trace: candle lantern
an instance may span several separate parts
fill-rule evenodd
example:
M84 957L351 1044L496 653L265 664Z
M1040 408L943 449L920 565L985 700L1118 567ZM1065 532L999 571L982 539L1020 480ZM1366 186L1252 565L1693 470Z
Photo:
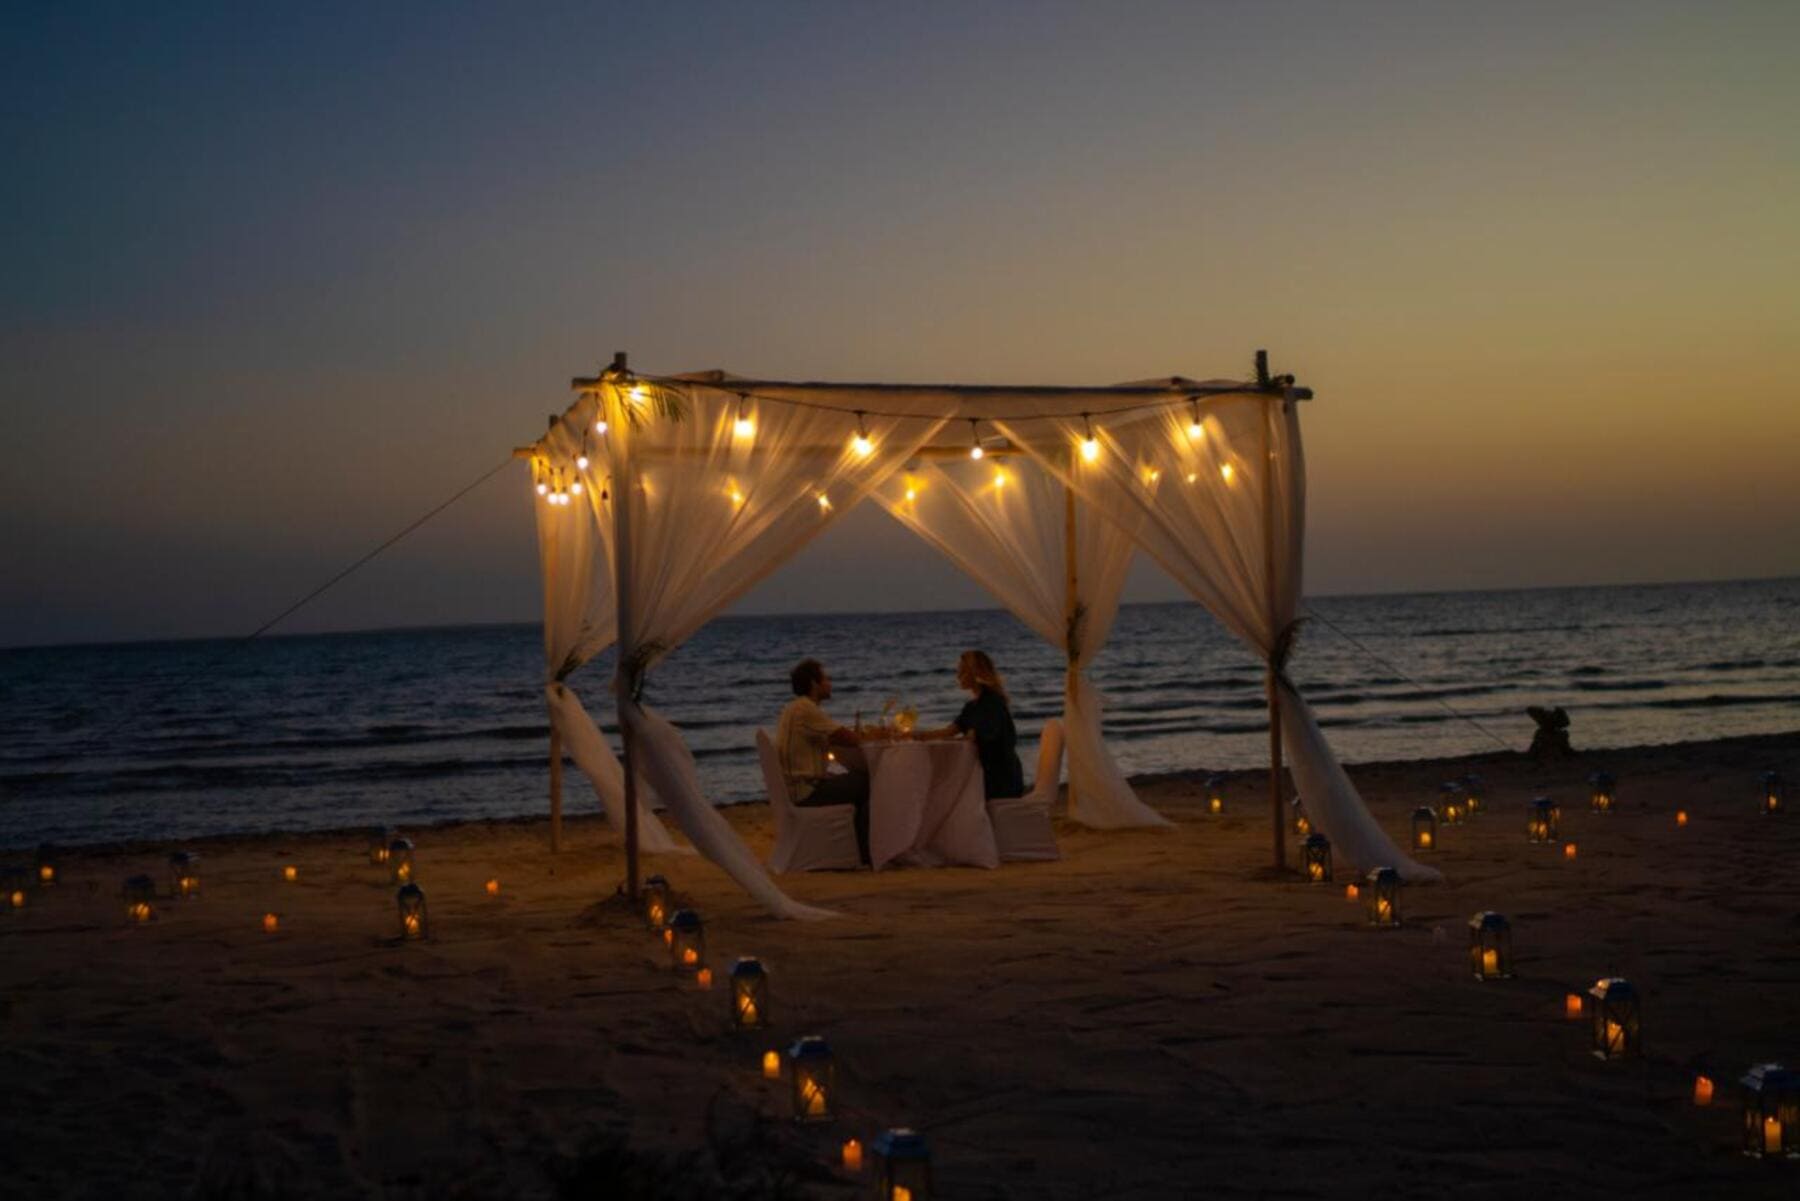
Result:
M1302 845L1302 869L1308 883L1317 884L1331 883L1332 877L1331 845L1323 834L1315 833L1306 837Z
M667 921L671 910L671 890L668 880L660 875L652 875L642 883L641 896L645 921L648 928L654 931L662 928Z
M1297 796L1291 801L1292 821L1292 827L1295 834L1303 837L1312 834L1312 826L1307 814L1301 797Z
M1616 783L1613 776L1606 772L1597 772L1590 776L1591 796L1591 808L1595 813L1608 814L1614 812L1616 804Z
M797 1039L786 1052L790 1070L792 1113L796 1121L809 1123L831 1121L835 1095L835 1059L827 1041L820 1036L808 1036Z
M1764 815L1776 815L1784 811L1784 783L1780 773L1773 771L1766 771L1762 777L1760 809Z
M1478 774L1470 773L1462 781L1462 793L1465 818L1472 819L1479 815L1485 806L1486 800L1485 783Z
M37 884L41 889L53 886L58 880L60 855L55 847L47 844L40 847L37 853L35 875Z
M731 969L729 993L733 1025L740 1029L760 1028L770 1025L768 989L768 977L759 959L752 957L740 957Z
M198 899L201 893L200 858L195 852L179 851L169 856L170 882L170 895L185 899Z
M891 1128L884 1131L871 1143L873 1195L879 1201L925 1201L933 1195L933 1180L929 1149L923 1135L909 1128Z
M428 910L425 895L417 883L407 883L398 890L396 895L400 932L403 940L424 940L428 935Z
M378 868L388 865L390 844L400 836L396 829L385 827L373 827L368 832L367 855L369 864Z
M1508 979L1512 977L1512 956L1510 923L1506 917L1496 912L1484 911L1471 918L1469 924L1471 969L1478 980Z
M0 870L0 907L8 911L22 910L28 903L28 890L33 874L23 866L10 866Z
M1226 781L1224 776L1215 774L1208 777L1205 784L1206 810L1209 815L1218 816L1223 814L1225 807L1224 794Z
M139 875L128 878L124 883L123 896L126 906L127 920L135 924L142 924L154 919L155 882L150 875Z
M695 972L701 967L704 954L704 927L699 915L691 909L679 909L670 916L667 928L672 966L678 971Z
M1394 928L1400 925L1399 895L1401 884L1399 873L1394 869L1386 867L1373 869L1366 877L1362 892L1369 924L1379 928Z
M1459 824L1464 820L1466 811L1464 807L1462 785L1460 781L1452 781L1441 784L1439 789L1440 797L1439 811L1443 825Z
M1800 1158L1800 1073L1786 1069L1778 1064L1769 1063L1754 1066L1740 1081L1743 1098L1743 1150L1746 1155L1759 1158Z
M1630 982L1622 978L1614 977L1598 981L1588 992L1592 1026L1592 1053L1602 1060L1613 1060L1641 1055L1641 1008L1639 995Z
M1412 846L1415 851L1430 852L1436 850L1438 831L1438 816L1431 807L1421 806L1415 810L1412 816Z
M410 839L401 837L391 840L388 845L386 862L389 870L391 882L402 885L412 883L415 877L414 845Z
M1558 836L1558 811L1552 800L1546 797L1538 797L1532 802L1528 822L1528 841L1535 844L1547 844L1556 843Z

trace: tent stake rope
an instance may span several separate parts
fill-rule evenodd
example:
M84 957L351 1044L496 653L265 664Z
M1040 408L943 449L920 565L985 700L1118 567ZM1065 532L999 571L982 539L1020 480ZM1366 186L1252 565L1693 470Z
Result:
M1392 672L1417 689L1423 690L1427 687L1377 653L1321 614L1310 605L1304 605L1307 616L1320 622L1343 638L1372 661ZM1515 749L1472 718L1456 709L1440 698L1432 697L1432 701L1452 716L1464 722L1485 736L1503 750L1509 752Z

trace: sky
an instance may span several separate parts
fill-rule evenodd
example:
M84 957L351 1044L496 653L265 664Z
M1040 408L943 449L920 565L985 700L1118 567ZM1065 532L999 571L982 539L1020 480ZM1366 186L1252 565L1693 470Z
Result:
M1244 374L1257 347L1318 393L1303 415L1310 475L1306 588L1311 595L1792 575L1800 561L1800 4L1235 4L6 5L0 28L0 645L244 634L532 439L614 349L653 373L720 367L762 377L1054 383ZM277 631L535 619L540 610L527 469L511 465ZM739 604L738 612L960 607L989 602L882 513L855 511ZM1127 599L1175 599L1175 586L1145 568Z

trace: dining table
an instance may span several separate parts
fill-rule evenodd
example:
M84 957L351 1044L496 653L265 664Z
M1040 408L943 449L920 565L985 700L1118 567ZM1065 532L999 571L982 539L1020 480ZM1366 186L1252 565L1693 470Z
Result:
M901 739L865 741L860 747L870 777L869 846L872 867L965 865L992 868L999 866L998 849L985 802L984 778L973 741L959 738L924 741Z

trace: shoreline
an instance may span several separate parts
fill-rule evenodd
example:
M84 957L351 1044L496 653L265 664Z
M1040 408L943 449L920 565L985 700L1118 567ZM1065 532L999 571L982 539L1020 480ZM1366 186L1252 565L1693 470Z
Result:
M1771 733L1614 747L1578 748L1569 759L1538 761L1524 752L1494 750L1458 756L1343 762L1344 769L1354 777L1364 773L1387 774L1435 766L1443 769L1446 781L1473 769L1509 772L1514 768L1533 769L1547 775L1576 762L1591 770L1608 770L1617 775L1623 767L1618 759L1660 753L1733 748L1749 753L1767 749L1778 758L1800 735L1800 727ZM176 845L202 850L209 845L226 845L254 839L325 840L364 836L374 823L302 829L237 830L185 838L150 837L90 843L54 842L57 851L87 856L144 854ZM1195 767L1172 772L1145 773L1128 777L1135 790L1201 785L1213 773L1231 780L1266 779L1267 768L1210 769ZM542 811L477 818L451 818L431 822L398 823L399 830L440 832L459 828L548 826L547 798ZM588 807L598 807L590 792L583 798L584 812L564 815L565 830L577 826L607 827L604 816ZM722 812L744 809L767 809L767 800L761 798L722 803L714 807ZM41 844L0 845L0 860L35 853ZM581 795L586 783L571 763L565 766L565 789ZM1288 795L1292 794L1291 777L1284 774ZM1794 762L1794 773L1800 775L1800 762Z

